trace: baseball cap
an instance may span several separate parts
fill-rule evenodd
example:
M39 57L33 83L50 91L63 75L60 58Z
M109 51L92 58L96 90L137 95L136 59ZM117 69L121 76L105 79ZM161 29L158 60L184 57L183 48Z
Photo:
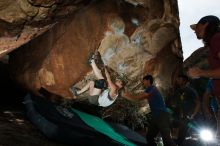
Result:
M194 24L190 25L191 29L194 30L196 29L196 25L199 24L211 23L209 22L214 23L220 24L220 22L219 18L213 15L209 15L204 17L203 17L199 20L197 24Z

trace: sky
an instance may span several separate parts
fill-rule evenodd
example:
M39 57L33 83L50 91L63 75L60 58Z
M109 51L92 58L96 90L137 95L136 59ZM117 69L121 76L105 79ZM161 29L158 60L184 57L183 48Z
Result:
M192 24L197 23L203 16L210 15L214 15L220 18L220 0L178 0L179 9L180 23L180 33L182 45L184 59L185 59L191 55L195 50L203 46L203 45L202 41L197 39L195 34L194 31L191 30L189 26Z

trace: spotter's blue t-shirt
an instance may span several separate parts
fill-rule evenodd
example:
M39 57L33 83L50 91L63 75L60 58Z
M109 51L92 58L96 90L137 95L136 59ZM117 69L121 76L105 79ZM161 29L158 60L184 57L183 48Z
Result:
M151 110L152 115L156 116L160 116L158 115L162 112L167 112L166 106L163 98L158 90L155 86L151 85L151 86L145 89L144 92L147 93L151 94L152 95L148 98L148 102Z

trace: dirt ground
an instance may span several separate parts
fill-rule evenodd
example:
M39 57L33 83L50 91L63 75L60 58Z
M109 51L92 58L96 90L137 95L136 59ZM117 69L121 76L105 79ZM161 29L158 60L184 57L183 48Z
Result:
M25 108L23 104L22 104L24 96L27 94L26 91L22 90L19 86L12 81L9 74L7 64L0 62L0 82L1 80L0 89L0 146L64 146L66 145L59 144L46 138L26 117L25 114Z
M50 140L45 137L25 116L25 110L23 106L21 105L4 105L0 104L0 146L65 146L67 145L60 144Z

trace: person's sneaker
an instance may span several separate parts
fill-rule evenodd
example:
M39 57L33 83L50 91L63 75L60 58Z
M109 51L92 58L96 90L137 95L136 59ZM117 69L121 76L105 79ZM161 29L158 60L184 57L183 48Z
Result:
M92 55L88 58L88 63L91 64L93 60L94 62L95 60L95 55L94 54Z
M97 63L100 62L101 59L101 55L99 51L95 51L94 56L95 63L96 61Z
M70 90L73 94L74 96L78 96L77 92L77 88L73 86L70 88Z

